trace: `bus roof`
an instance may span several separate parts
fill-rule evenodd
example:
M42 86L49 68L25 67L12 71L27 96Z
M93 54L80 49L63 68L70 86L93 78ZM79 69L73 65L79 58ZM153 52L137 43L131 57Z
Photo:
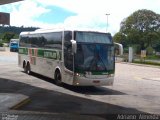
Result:
M10 42L18 42L20 40L18 39L10 39Z
M95 32L104 33L106 32L98 31L91 30L83 29L71 29L57 28L59 29L55 28L51 28L49 29L38 29L34 31L29 31L21 32L20 35L27 35L32 34L45 33L54 32L67 31L80 31L91 32ZM109 32L108 34L110 34Z

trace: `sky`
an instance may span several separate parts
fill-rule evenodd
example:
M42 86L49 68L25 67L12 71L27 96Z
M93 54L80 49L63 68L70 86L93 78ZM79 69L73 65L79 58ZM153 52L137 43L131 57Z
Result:
M134 12L138 10L144 9L151 10L156 13L160 15L160 0L25 0L23 1L5 5L0 5L0 12L5 12L10 13L10 22L11 26L37 27L44 28L63 28L68 29L66 28L84 29L107 32L109 32L113 35L119 31L121 21L129 16Z

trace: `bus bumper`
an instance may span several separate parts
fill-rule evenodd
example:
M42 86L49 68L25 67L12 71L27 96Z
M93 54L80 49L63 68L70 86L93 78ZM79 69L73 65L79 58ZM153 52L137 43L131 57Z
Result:
M101 79L94 79L83 77L74 77L73 85L78 86L112 86L114 81L114 77L108 77Z

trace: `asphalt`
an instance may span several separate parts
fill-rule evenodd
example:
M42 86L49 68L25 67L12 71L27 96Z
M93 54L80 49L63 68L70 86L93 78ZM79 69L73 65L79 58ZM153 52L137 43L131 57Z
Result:
M30 119L37 120L91 120L104 120L104 118L96 116L90 115L80 114L62 113L55 113L44 112L26 111L21 111L15 110L21 107L31 101L29 97L25 95L20 94L4 93L0 93L0 119L3 120L32 120ZM114 116L109 116L112 117Z
M49 90L37 87L24 83L0 77L0 93L1 91L0 98L0 109L1 107L0 114L0 119L5 120L12 120L10 119L17 120L64 120L113 120L111 119L116 120L117 119L117 115L118 113L123 114L123 113L130 114L137 114L137 115L141 113L145 114L135 109L130 108L126 108L119 106L107 103L100 102L75 96L68 94L63 93L53 90ZM104 92L105 91L90 87L88 91L99 92L103 95ZM118 95L125 94L115 91L110 92L112 93L107 93L112 95L116 94L120 94ZM79 88L75 89L77 92L81 91L85 93L85 90L82 91L81 89L87 89L84 87L77 89ZM64 85L63 87L68 89L73 90L72 86Z
M0 111L8 111L10 109L15 109L19 107L17 106L20 106L24 104L28 101L29 101L29 97L25 95L20 94L6 93L0 93Z
M51 120L91 120L89 119L96 120L106 120L105 116L100 116L91 114L90 112L86 113L84 112L87 107L83 106L85 107L81 110L82 109L73 101L79 101L79 103L84 102L84 100L77 97L75 97L56 92L57 91L46 91L46 90L27 85L22 83L8 80L9 79L0 78L0 92L1 90L0 97L0 120ZM46 109L50 109L50 111L43 110L46 106ZM70 103L75 104L77 105L69 106ZM81 112L76 112L78 107L80 111ZM88 102L86 99L86 104L87 106ZM89 109L90 111L94 111L95 110ZM58 98L55 96L59 96ZM63 100L67 100L66 102ZM93 106L90 108L94 108ZM96 101L95 104L97 104ZM27 106L26 108L24 107ZM63 112L62 110L63 107ZM115 116L110 116L113 117Z
M31 85L15 81L10 80L8 79L0 78L0 92L1 90L0 99L1 103L0 103L2 118L3 119L5 117L9 120L13 117L16 120L18 115L18 120L27 120L31 119L38 120L40 119L49 120L52 118L52 120L56 119L61 120L83 120L81 119L87 120L91 119L92 120L103 120L115 118L120 111L125 114L127 110L129 114L134 112L134 113L138 114L140 111L128 108L124 108L119 106L114 105L100 102L93 100L86 99L79 97L51 90L48 90L32 86ZM71 85L70 88L72 89Z

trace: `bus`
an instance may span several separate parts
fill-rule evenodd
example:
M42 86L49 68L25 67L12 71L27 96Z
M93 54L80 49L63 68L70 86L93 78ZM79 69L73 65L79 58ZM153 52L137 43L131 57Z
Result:
M96 86L113 85L114 80L115 68L114 42L112 41L112 37L110 33L106 33L94 31L78 30L55 30L49 29L51 30L40 29L42 30L37 30L30 32L24 32L20 33L20 37L18 57L18 64L28 75L32 72L48 77L53 79L58 86L64 83L75 86Z
M9 45L11 53L12 52L18 52L19 43L19 39L11 39Z

